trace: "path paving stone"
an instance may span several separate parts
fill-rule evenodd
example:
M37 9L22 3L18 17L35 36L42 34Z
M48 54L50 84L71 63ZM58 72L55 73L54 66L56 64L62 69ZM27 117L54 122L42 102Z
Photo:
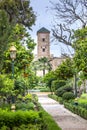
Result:
M74 114L68 110L64 108L64 106L59 104L59 103L54 100L49 98L46 93L42 94L40 93L36 94L38 95L39 101L44 109L50 114L62 129L63 130L87 130L87 120L84 119L75 114Z

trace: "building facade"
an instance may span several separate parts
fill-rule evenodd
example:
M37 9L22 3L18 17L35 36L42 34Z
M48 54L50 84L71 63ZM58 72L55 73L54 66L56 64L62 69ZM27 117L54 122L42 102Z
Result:
M41 29L37 31L37 53L38 59L43 58L41 57L45 57L49 59L50 57L50 31L46 29L44 27L42 28Z
M37 54L36 58L37 60L44 57L48 58L49 61L52 67L52 70L54 70L61 64L63 60L66 60L62 57L54 57L53 54L50 54L50 31L47 29L43 27L37 31ZM40 71L39 70L37 75L40 75L40 73L42 77L42 72Z

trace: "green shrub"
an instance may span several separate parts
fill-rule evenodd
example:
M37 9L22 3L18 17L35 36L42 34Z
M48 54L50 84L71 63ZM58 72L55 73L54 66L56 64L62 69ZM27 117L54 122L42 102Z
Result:
M65 108L69 109L69 110L78 115L79 115L85 119L87 119L87 110L83 108L78 105L77 106L73 104L65 102L64 104Z
M22 95L19 94L17 97L18 100L21 101L22 101L23 98Z
M66 92L72 92L73 90L72 86L71 86L68 84L63 87Z
M23 98L26 100L32 101L31 100L33 99L32 94L28 94Z
M50 94L48 96L53 99L57 101L61 104L63 104L63 100L62 97L58 97L57 95L53 94L54 95Z
M26 112L21 111L13 112L9 112L1 110L0 111L0 129L4 126L6 126L10 128L17 127L19 127L23 124L27 125L28 124L41 124L41 128L44 123L45 126L43 119L40 117L39 112L31 111L24 111Z
M43 121L44 119L46 126L47 124L47 130L61 130L61 129L51 116L45 111L42 109L42 114L41 114L43 118ZM46 130L46 128L43 129ZM41 130L42 130L42 129L41 128Z
M26 83L24 78L22 77L17 77L17 79L15 79L14 86L14 90L17 91L17 94L21 94L24 95L25 93L26 87Z
M80 97L80 99L87 99L87 93L83 93Z
M87 110L85 110L84 113L84 118L87 119Z
M16 103L16 110L26 110L26 103L20 102L18 103Z
M33 102L29 102L27 105L27 110L34 110L34 103Z
M78 99L78 102L82 104L87 104L87 99Z
M4 110L8 110L9 111L11 107L11 104L9 104L1 103L0 105L0 109L1 108Z
M72 92L72 90L73 90L71 86L67 85L64 86L56 90L56 95L59 95L57 96L62 97L62 95L66 92Z
M80 116L84 118L84 113L85 109L83 108L81 108L80 111Z
M60 97L62 97L62 96L66 91L65 92L64 87L62 87L56 90L56 95Z
M6 75L0 74L0 97L1 95L3 99L7 99L7 97L11 97L13 88L14 88L14 81L13 80L9 78L10 77ZM7 101L8 103L8 100Z
M86 109L87 111L87 103L79 103L79 107L80 106Z
M58 101L58 96L54 94L49 94L48 96L53 99L57 101Z
M65 85L66 83L66 81L64 80L55 80L51 83L53 84L51 85L55 87L55 91L56 90L61 87Z
M33 100L35 103L38 102L38 96L36 94L32 94Z
M39 124L30 124L24 125L24 124L18 127L17 126L12 128L12 130L41 130L41 125ZM5 126L3 126L0 130L10 130L9 127Z
M58 97L58 101L60 104L64 104L62 103L64 102L62 97Z
M75 97L75 95L71 92L65 92L62 96L63 99L66 100L74 99Z
M24 110L22 111L29 110L34 110L34 103L32 102L24 103L26 102L19 102L21 103L17 103L16 106L16 110Z

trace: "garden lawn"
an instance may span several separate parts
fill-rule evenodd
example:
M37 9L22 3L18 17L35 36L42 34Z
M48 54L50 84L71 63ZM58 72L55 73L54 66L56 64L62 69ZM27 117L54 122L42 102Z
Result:
M78 103L85 104L87 104L87 99L78 99Z

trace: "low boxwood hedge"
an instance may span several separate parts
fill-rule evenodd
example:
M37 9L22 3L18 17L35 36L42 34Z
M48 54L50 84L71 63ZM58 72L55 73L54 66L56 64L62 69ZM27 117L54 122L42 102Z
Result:
M62 97L58 97L57 95L53 94L49 94L48 96L53 99L57 101L61 104L63 104L63 100Z
M65 102L64 103L65 108L69 109L69 110L78 115L84 118L85 119L87 119L87 110L86 109L81 107L78 105L73 104Z

